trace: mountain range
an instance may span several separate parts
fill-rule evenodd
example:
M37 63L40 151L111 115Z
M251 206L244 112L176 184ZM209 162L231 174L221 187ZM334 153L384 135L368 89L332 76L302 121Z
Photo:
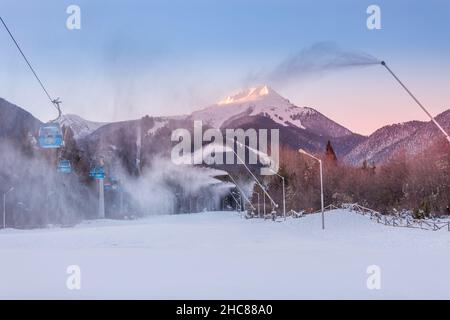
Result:
M81 117L77 115L71 114L62 114L60 121L61 126L68 126L73 130L75 139L83 138L107 123L105 122L95 122L86 120Z
M327 117L312 107L298 107L265 84L235 93L208 107L198 110L187 116L165 117L154 117L146 116L138 120L105 123L88 121L77 115L62 115L61 124L71 128L75 138L83 148L96 155L112 153L118 154L129 153L152 154L169 152L173 144L170 140L172 129L185 128L192 130L194 121L202 120L205 126L222 129L229 128L280 129L280 144L293 148L302 148L310 152L318 154L323 152L328 141L332 143L338 159L348 164L359 166L364 160L378 164L384 163L400 152L413 155L425 150L442 135L431 122L413 121L385 126L366 136L355 133ZM0 137L35 137L41 122L23 109L0 98ZM447 130L450 131L450 109L436 116L436 120Z

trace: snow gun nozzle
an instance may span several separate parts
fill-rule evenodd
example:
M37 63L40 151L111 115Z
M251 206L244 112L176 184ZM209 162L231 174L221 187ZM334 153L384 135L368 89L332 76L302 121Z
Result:
M385 61L381 61L381 63L380 61L381 65L386 66L386 65Z

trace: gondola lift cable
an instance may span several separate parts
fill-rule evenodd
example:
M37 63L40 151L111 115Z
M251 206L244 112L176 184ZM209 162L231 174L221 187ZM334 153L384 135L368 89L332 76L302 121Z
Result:
M0 20L2 23L5 29L14 43L23 58L36 79L46 95L52 104L57 110L58 112L58 117L54 120L50 122L55 122L59 120L62 114L60 106L61 102L59 98L53 99L46 88L28 59L25 55L19 44L13 35L10 30L1 16L0 15Z

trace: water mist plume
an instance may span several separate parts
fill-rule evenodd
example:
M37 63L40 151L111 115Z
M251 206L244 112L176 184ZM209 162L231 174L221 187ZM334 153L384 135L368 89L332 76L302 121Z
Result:
M380 60L373 56L363 52L344 49L333 43L325 42L321 42L304 49L283 61L273 70L267 74L268 80L272 82L283 83L308 77L320 76L327 72L336 71L340 69L349 68L362 67L379 64Z

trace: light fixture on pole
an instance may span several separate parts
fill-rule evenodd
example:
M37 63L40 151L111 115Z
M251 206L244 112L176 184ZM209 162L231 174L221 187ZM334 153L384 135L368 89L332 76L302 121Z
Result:
M6 195L14 190L14 187L9 187L11 188L7 191L3 193L3 229L7 228L6 227Z
M324 209L324 203L323 184L323 173L322 160L316 157L302 149L297 150L302 154L306 155L310 157L319 162L320 170L320 176L321 196L321 204L322 222L322 229L325 229Z

